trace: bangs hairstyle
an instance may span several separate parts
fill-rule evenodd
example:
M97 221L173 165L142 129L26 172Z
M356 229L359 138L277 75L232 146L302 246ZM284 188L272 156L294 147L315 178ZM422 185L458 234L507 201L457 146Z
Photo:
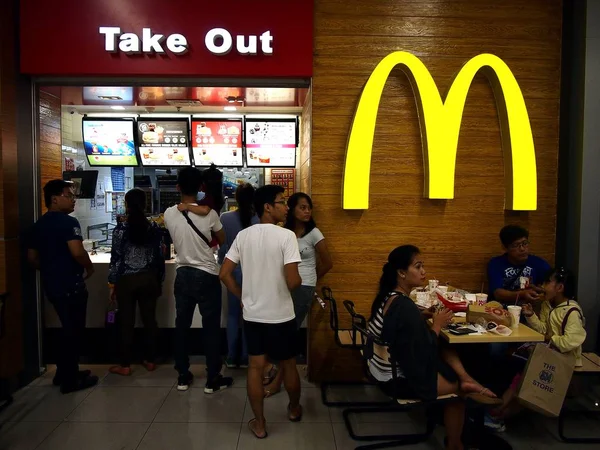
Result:
M551 269L546 275L544 281L547 282L555 281L557 283L563 284L564 288L564 296L568 299L575 299L576 295L576 289L577 287L576 278L573 272L563 267Z

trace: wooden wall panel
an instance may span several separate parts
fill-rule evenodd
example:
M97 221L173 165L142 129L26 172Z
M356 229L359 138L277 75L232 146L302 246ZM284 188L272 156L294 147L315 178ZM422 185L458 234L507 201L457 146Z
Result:
M45 207L42 188L47 182L53 179L62 178L62 163L61 112L61 104L60 93L55 92L56 86L49 89L41 87L39 93L39 103L38 107L39 121L39 141L40 177L41 209L44 214L48 209Z
M301 129L300 138L301 138L299 155L298 188L300 191L310 194L311 190L311 185L310 181L311 173L310 166L311 168L312 123L311 119L312 113L312 96L310 90L306 97L303 108L301 119Z
M23 368L23 340L20 266L18 189L17 184L18 169L17 164L17 82L16 28L17 19L15 2L10 1L3 4L0 16L0 293L9 293L4 310L4 332L0 340L0 378L10 378L16 376Z
M421 247L429 275L465 288L478 291L485 280L485 267L489 258L502 252L497 233L504 224L517 223L529 227L533 251L553 262L555 249L562 4L560 0L507 0L500 2L489 0L366 0L351 2L344 0L316 0L312 127L312 196L315 203L315 219L326 237L334 259L334 268L321 283L331 286L339 305L343 299L353 299L359 312L368 314L387 255L395 246L410 243ZM364 211L341 210L341 190L347 138L357 102L363 87L372 71L383 57L397 50L408 51L420 57L429 69L442 94L446 92L454 76L469 59L481 53L494 53L509 65L521 86L530 116L535 145L538 174L538 210L530 213L504 211L504 185L500 130L492 89L484 75L476 75L466 103L459 142L456 169L455 200L435 201L423 198L424 179L421 137L414 95L408 78L398 69L393 70L384 90L377 121L371 165L370 208ZM326 312L316 305L311 315L310 350L310 376L315 380L348 378L358 374L357 356L345 350L336 350ZM349 325L349 316L340 310L341 323Z

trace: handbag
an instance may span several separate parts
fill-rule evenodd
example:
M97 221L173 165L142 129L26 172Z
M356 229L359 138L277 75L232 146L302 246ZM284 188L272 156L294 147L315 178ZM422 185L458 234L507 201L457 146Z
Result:
M211 247L209 239L200 231L189 217L188 212L189 211L181 211L187 222L190 226L195 232L205 243L209 248Z

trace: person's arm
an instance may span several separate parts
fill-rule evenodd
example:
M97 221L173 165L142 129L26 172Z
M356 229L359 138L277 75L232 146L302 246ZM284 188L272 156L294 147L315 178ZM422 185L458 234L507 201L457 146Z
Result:
M532 313L524 313L527 322L529 326L539 333L545 335L547 330L547 326L546 322L541 321L537 315L532 311L530 312ZM530 314L532 315L527 315Z
M211 234L217 241L220 246L225 242L226 236L220 218L217 213L212 209L209 215L210 220Z
M90 259L88 252L84 249L82 241L78 239L74 239L67 242L70 253L77 263L84 267L86 274L84 278L86 280L92 276L94 272L94 267Z
M504 289L500 288L493 291L494 295L494 299L499 302L505 304L516 304L521 305L524 303L535 303L539 301L539 295L534 288L516 291L511 291Z
M302 280L299 273L298 268L298 261L293 263L285 264L284 269L284 273L287 286L290 291L294 290L301 286Z
M217 241L220 246L224 244L226 239L226 237L225 233L223 229L218 230L220 231L214 232L213 231L213 235Z
M555 335L550 338L551 344L558 349L562 354L573 350L583 344L586 338L586 333L580 315L573 311L568 317L563 336Z
M208 206L204 205L195 205L183 203L179 203L177 207L179 211L189 211L197 215L204 216L208 215L212 209Z
M39 270L40 268L40 260L39 253L36 249L30 248L27 251L27 258L29 263L34 269Z
M315 245L315 248L318 256L317 263L317 279L320 279L328 273L332 269L333 265L332 259L326 243L324 238Z
M241 300L242 293L241 286L238 284L233 275L233 272L238 265L229 258L229 254L225 259L221 267L219 275L220 279L226 287L229 292Z

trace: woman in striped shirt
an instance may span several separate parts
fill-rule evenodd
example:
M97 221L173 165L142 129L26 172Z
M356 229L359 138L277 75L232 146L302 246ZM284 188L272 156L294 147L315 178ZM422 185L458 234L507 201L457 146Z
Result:
M388 257L388 262L384 265L378 295L373 303L369 331L388 344L388 348L375 346L373 357L369 361L369 371L387 394L409 399L434 400L439 396L451 394L459 394L481 403L492 404L500 402L493 393L474 380L466 371L456 353L447 347L438 348L438 338L440 331L452 320L453 314L450 310L442 310L435 314L431 328L427 325L418 308L409 296L411 289L424 285L426 273L419 249L415 246L408 245L395 248ZM448 437L448 449L463 450L461 439L464 417L464 402L451 402L446 405L444 412L444 421ZM393 380L390 360L390 354L398 366L398 378Z

